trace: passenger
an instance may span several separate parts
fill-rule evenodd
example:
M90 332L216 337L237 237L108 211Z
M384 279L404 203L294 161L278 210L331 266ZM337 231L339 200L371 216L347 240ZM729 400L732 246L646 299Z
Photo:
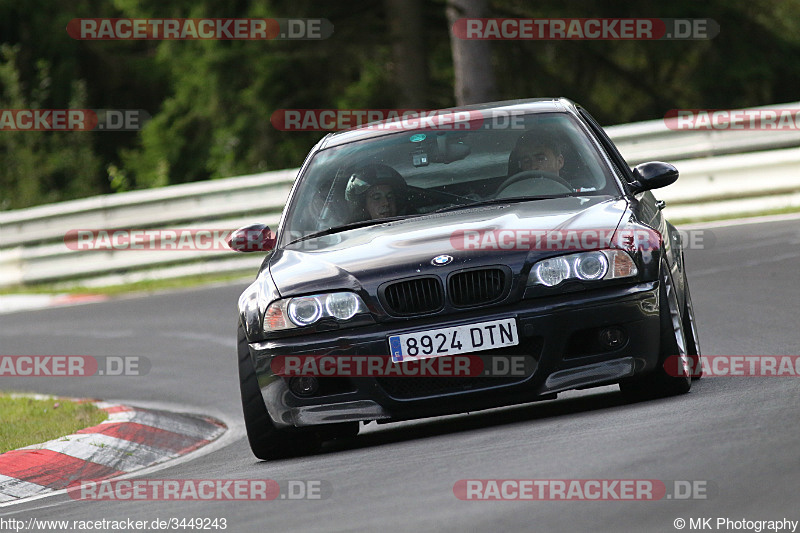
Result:
M360 168L353 173L346 186L345 197L353 210L353 221L387 218L405 214L407 206L407 185L401 175L391 167L381 164L370 164Z

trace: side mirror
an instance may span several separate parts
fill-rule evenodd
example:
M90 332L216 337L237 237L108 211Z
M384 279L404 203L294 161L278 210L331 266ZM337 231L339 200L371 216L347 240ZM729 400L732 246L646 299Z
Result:
M263 224L253 224L238 229L231 234L226 241L226 243L230 249L239 252L252 252L256 251L267 252L275 248L275 236L272 232L269 227Z
M679 176L678 170L671 164L660 162L647 162L636 166L632 171L634 180L630 185L634 193L665 187L675 182Z

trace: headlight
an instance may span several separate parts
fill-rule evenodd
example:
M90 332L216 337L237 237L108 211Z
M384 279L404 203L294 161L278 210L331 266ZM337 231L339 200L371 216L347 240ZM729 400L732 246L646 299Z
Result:
M587 281L616 279L635 276L638 274L638 270L631 256L623 250L610 250L583 252L550 258L537 262L531 270L528 279L527 285L543 285L549 287L555 286L568 279Z
M357 314L362 303L359 297L352 293L345 293L332 293L327 296L325 305L325 309L329 315L340 320L348 320Z
M322 308L317 298L313 297L301 297L290 300L288 307L288 314L291 321L299 326L305 326L315 323L320 317L322 312Z
M312 325L322 319L331 318L341 321L349 320L359 313L367 313L368 309L359 296L350 292L331 293L297 297L275 301L269 306L265 314L264 325L265 331L274 331Z
M608 261L605 255L601 252L597 251L579 255L574 261L575 272L578 278L582 280L593 280L602 279L608 270Z
M558 257L537 262L532 271L532 275L537 282L547 286L553 286L560 283L569 277L570 271L569 263L562 257Z

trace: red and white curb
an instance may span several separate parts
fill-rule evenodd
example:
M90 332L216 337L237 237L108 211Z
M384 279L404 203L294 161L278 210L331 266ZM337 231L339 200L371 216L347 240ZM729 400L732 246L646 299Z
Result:
M0 506L25 498L42 495L86 483L125 475L180 457L209 444L223 435L227 428L223 423L210 417L151 409L137 408L103 402L95 402L98 408L105 410L110 416L100 424L57 439L0 454Z
M0 314L43 309L54 307L70 306L105 301L109 299L108 295L102 294L11 294L7 295L0 295Z

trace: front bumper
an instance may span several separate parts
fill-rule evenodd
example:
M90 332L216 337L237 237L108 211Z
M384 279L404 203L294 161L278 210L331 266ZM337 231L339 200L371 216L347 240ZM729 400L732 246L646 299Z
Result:
M393 421L458 413L552 398L557 392L612 383L655 368L659 353L658 282L645 282L630 286L621 286L544 298L521 300L511 305L488 308L462 313L447 320L440 317L401 322L390 322L348 329L346 338L338 331L268 340L250 344L249 348L264 401L275 427L296 427L353 421ZM291 393L286 379L272 374L271 361L275 355L389 355L388 336L514 317L521 342L511 351L535 360L534 373L518 378L453 378L449 381L428 377L359 377L339 378L336 387L307 399ZM591 340L597 330L609 327L622 328L627 341L616 348L601 347Z

